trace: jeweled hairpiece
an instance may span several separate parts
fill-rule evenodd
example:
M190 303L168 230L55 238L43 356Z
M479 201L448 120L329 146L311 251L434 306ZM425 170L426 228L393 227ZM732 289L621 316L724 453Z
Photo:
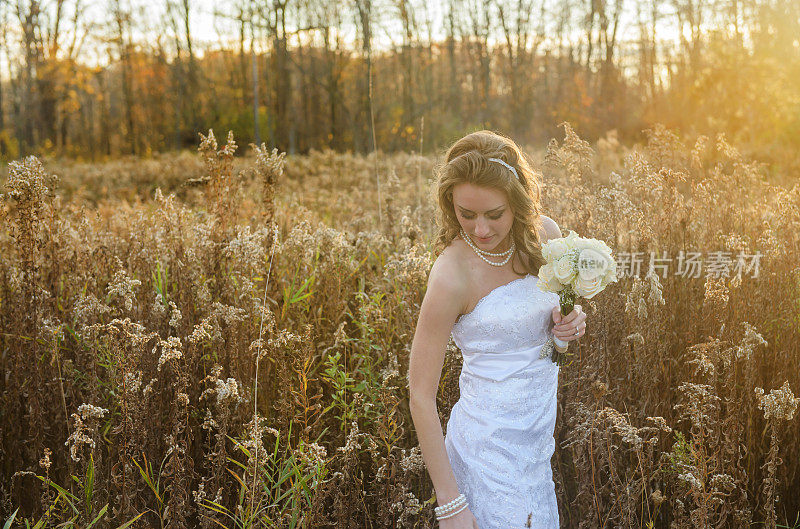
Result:
M494 158L488 158L489 161L498 163L508 168L518 179L519 181L519 176L517 172L514 167L513 167L504 161L500 159Z

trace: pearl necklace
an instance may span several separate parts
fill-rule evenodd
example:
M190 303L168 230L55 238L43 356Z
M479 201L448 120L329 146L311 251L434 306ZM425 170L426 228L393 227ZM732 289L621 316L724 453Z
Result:
M461 238L473 249L480 258L490 265L499 267L507 264L513 256L513 253L515 249L515 245L512 238L511 247L505 252L495 254L481 250L475 246L470 237L461 230ZM507 256L502 262L495 262L491 261L484 255L498 256L502 256L507 254Z
M494 253L479 249L475 246L472 246L473 248L478 254L491 257L505 257L512 253L514 249L513 238L511 247L507 250L503 252L498 253ZM472 240L467 236L462 227L461 232L461 237L465 240Z

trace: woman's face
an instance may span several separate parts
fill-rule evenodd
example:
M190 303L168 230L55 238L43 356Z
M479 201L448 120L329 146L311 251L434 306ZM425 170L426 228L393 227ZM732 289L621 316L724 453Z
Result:
M476 245L483 250L490 251L494 249L505 251L510 245L510 232L513 222L513 215L505 192L498 189L478 186L470 183L462 183L453 187L453 200L456 217L464 231L468 234Z

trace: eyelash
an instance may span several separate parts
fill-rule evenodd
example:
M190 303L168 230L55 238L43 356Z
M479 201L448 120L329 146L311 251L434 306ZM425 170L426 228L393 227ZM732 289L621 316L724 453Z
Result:
M502 211L499 215L495 216L489 216L488 218L492 220L499 220L502 216L503 214ZM474 215L473 217L465 215L467 214L461 213L462 218L467 219L465 220L470 220L474 219Z

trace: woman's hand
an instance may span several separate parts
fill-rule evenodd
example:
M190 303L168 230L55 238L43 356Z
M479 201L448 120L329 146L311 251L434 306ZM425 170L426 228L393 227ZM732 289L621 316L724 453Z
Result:
M476 519L468 507L454 516L445 519L438 522L440 529L480 529Z
M562 316L558 306L554 307L552 313L552 318L554 323L553 332L554 336L564 341L570 341L579 339L585 332L586 325L585 321L587 316L582 310L581 305L575 305L573 310L567 316Z

